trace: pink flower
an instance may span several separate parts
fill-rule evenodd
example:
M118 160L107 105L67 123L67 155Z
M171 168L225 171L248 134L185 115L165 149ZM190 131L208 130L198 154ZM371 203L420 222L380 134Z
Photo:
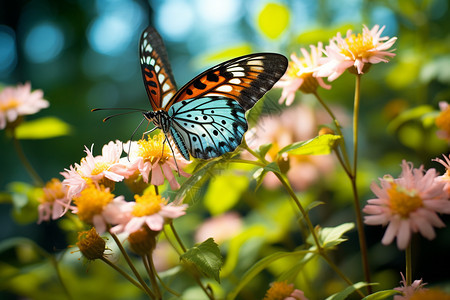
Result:
M278 282L273 282L270 287L267 291L263 300L309 300L304 296L304 292L300 290L296 289L295 289L293 284L289 284L285 281L282 281Z
M411 285L407 285L406 282L404 275L401 272L402 281L400 282L401 286L393 289L400 291L401 293L402 291L402 295L395 295L393 299L394 300L409 300L412 296L412 295L418 291L423 290L424 290L423 286L427 284L422 282L422 279L418 280L415 280Z
M435 232L433 227L446 227L436 213L443 213L450 214L450 201L448 201L448 196L444 189L445 184L436 180L437 174L436 169L430 169L425 172L423 166L414 170L412 164L402 161L402 173L399 178L395 179L389 175L385 175L380 181L381 187L374 183L370 186L372 190L378 198L368 200L368 204L364 207L363 211L370 216L365 216L364 222L369 225L388 225L382 241L384 245L390 244L396 236L397 238L397 245L399 249L405 249L409 244L412 232L419 232L425 237L430 240L435 238Z
M102 156L93 156L92 152L93 144L90 151L87 147L85 147L86 157L81 160L80 164L75 163L75 167L71 166L69 169L65 169L66 172L60 173L65 177L63 184L69 186L68 196L70 199L77 195L86 187L89 182L96 184L102 184L106 186L111 186L115 182L122 181L130 172L119 163L120 157L122 153L122 142L119 141L113 142L112 141L102 147Z
M286 72L283 76L274 86L275 87L283 88L282 94L279 100L280 105L285 99L287 106L291 105L294 100L296 91L300 89L302 91L306 93L311 93L316 91L318 85L325 89L329 89L332 87L325 84L322 78L314 76L314 73L320 65L319 62L323 52L323 46L320 42L317 47L310 45L311 50L311 54L304 48L299 49L304 57L298 58L295 54L291 54L291 61L289 62L289 66Z
M40 110L49 106L48 100L43 99L43 94L42 90L36 90L31 92L31 83L26 83L23 85L19 85L16 87L5 87L0 93L0 129L4 129L8 123L14 122L19 117L17 116L35 114Z
M109 188L104 188L103 186L97 187L93 184L88 184L86 188L82 190L80 194L73 199L75 206L71 208L73 213L77 214L80 220L95 227L98 233L104 233L107 229L108 225L115 225L123 215L113 215L112 212L120 212L116 207L121 207L127 204L123 196L114 197L114 195L110 192Z
M43 195L39 199L40 203L38 207L39 218L37 223L39 224L43 221L55 220L61 217L66 213L68 209L70 204L70 200L67 196L67 187L63 186L59 179L53 178L51 181L47 182L43 190Z
M177 205L170 203L159 195L156 195L153 188L147 188L142 196L135 195L135 202L128 202L120 207L122 219L120 220L114 218L119 214L111 211L107 211L107 214L114 223L119 224L110 230L111 232L118 233L123 232L132 233L140 229L143 225L147 225L150 230L155 231L161 231L167 219L174 219L184 215L187 207L187 204Z
M437 158L432 160L441 163L446 169L446 170L445 174L440 176L436 177L436 181L441 182L445 184L444 189L447 193L450 198L450 156L448 157L444 155L443 154L444 160Z
M354 35L351 30L348 30L345 39L339 34L330 40L330 44L327 46L325 52L328 58L323 58L321 62L322 65L315 76L324 77L328 77L328 81L332 81L339 77L345 70L351 67L355 68L358 74L362 74L366 71L365 64L375 64L381 62L389 62L388 57L395 57L394 53L395 49L387 51L396 41L396 36L390 39L387 36L381 37L381 34L385 26L380 29L379 25L375 25L370 31L364 24L363 34Z
M195 235L195 239L196 243L200 243L211 237L213 237L216 243L220 244L238 234L242 231L243 225L242 219L238 213L234 212L228 212L221 215L212 217L204 222L200 226L196 231Z
M250 148L257 149L261 146L267 144L273 144L265 157L270 161L275 161L279 159L278 152L284 147L295 142L308 140L317 136L317 129L320 124L332 122L330 116L322 111L315 111L307 105L302 104L290 107L277 116L266 116L259 119L257 124L246 135L246 139ZM328 175L331 174L336 162L332 155L285 155L282 162L288 169L287 174L289 181L296 190L304 190ZM271 190L280 186L280 182L273 173L269 172L264 176L263 185ZM346 123L346 119L341 117L342 124ZM249 157L248 153L243 152L243 156Z
M143 139L136 142L129 142L124 145L124 150L128 153L128 157L121 160L122 165L127 167L130 173L139 172L142 176L144 182L159 186L164 183L164 177L167 178L172 190L178 189L180 186L172 170L179 171L179 174L185 177L189 177L190 175L182 170L189 162L177 154L175 159L169 146L166 142L165 135L161 133L152 138L148 137L148 141Z

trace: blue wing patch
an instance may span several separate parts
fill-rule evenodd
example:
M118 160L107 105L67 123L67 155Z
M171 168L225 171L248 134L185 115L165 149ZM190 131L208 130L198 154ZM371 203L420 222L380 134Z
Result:
M209 97L197 98L185 100L176 103L169 109L168 114L172 121L171 133L172 137L183 156L186 158L186 147L194 158L208 159L217 157L227 152L233 151L240 145L242 138L248 127L245 117L245 110L240 106L238 102L226 97L218 96L211 96Z

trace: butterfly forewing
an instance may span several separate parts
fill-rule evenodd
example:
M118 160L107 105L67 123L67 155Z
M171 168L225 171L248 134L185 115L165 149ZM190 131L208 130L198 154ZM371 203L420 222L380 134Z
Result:
M176 103L187 99L214 96L223 96L235 100L246 110L252 108L257 101L275 84L284 73L287 67L288 61L284 56L273 53L257 53L236 58L225 62L205 71L183 86L167 104L170 106Z
M165 47L161 38L154 28L148 27L142 34L140 42L140 59L141 69L145 86L153 111L165 108L169 108L168 104L176 92L176 85L170 66L167 53Z
M207 159L217 157L227 152L233 151L236 147L240 145L242 138L248 127L245 117L245 111L237 102L232 99L221 96L209 96L211 97L197 98L184 100L173 105L168 112L172 119L172 128L171 133L180 153L183 154L187 148L193 157L198 158Z

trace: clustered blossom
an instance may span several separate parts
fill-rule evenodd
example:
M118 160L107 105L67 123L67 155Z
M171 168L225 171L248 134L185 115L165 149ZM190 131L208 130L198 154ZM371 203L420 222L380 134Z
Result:
M299 58L294 54L291 55L291 60L288 68L285 74L275 86L283 89L280 101L281 104L286 98L286 105L290 105L293 101L297 90L307 93L314 93L319 85L323 88L330 90L331 86L325 84L322 78L326 77L330 82L336 79L346 70L359 74L363 74L369 69L370 65L382 62L388 62L388 59L396 55L392 53L395 49L389 50L393 45L397 39L396 37L390 38L386 36L380 37L385 27L381 27L377 24L371 29L364 25L362 34L355 35L352 30L348 30L344 38L339 32L329 43L324 50L321 42L316 46L310 44L311 53L302 47L300 50L304 58ZM324 53L326 57L321 57Z
M110 230L116 233L124 232L131 234L144 228L156 233L162 230L163 226L167 220L174 219L184 215L187 205L171 203L155 193L156 186L163 184L166 177L173 189L180 187L173 172L177 172L186 177L190 175L178 168L188 165L181 156L176 158L177 164L163 134L154 137L139 142L125 143L128 155L122 157L124 145L121 141L110 142L102 147L102 155L93 156L93 146L89 149L85 147L86 156L60 174L65 178L62 182L56 179L49 182L43 190L45 195L40 199L39 214L39 222L59 218L68 210L77 215L81 221L94 227L99 234ZM142 195L136 193L134 201L126 201L124 196L116 196L112 193L116 183L125 179L138 180L145 182L147 187Z
M391 243L396 236L397 240L397 245L399 249L405 249L410 242L412 233L418 232L429 240L434 239L436 235L433 226L438 228L446 226L436 213L450 214L450 202L446 191L444 182L437 180L438 175L435 169L424 170L423 165L419 168L413 168L412 164L405 161L402 162L402 172L399 178L395 179L389 175L385 175L380 181L381 187L374 183L370 186L377 198L369 200L363 211L369 216L365 216L365 223L369 225L387 225L387 229L381 243L386 245Z
M40 110L49 106L48 100L43 99L43 94L42 90L36 90L32 92L30 83L26 83L23 85L19 85L15 87L6 87L0 91L0 129L5 129L6 125L15 122L19 116L35 114Z

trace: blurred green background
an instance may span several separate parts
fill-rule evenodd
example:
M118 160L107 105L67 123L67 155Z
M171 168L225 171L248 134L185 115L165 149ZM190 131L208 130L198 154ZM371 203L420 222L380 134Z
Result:
M371 198L369 183L388 173L398 176L402 158L445 172L442 166L430 160L448 152L448 143L436 138L433 117L437 112L439 101L448 101L450 97L450 23L449 2L445 0L414 1L312 0L271 1L217 0L172 0L168 1L110 0L19 0L0 2L0 83L5 86L30 81L33 89L42 89L51 107L25 119L31 120L45 116L56 116L71 125L70 135L51 139L22 141L27 156L44 180L49 180L84 156L84 145L95 144L94 153L100 154L101 146L112 140L127 141L142 118L137 115L119 117L107 123L100 122L105 114L89 112L94 107L127 107L150 108L141 78L137 45L142 30L149 24L155 26L165 41L175 77L180 87L203 69L226 59L251 52L270 51L282 53L287 56L303 47L322 41L325 45L339 30L343 35L349 28L361 33L363 23L370 28L375 24L386 25L383 35L399 37L394 47L397 55L390 63L373 66L369 73L363 77L360 125L360 185L362 201ZM233 200L219 199L225 208L216 210L200 199L180 224L187 225L184 235L189 238L205 217L221 213L226 209L238 211L247 224L266 221L255 217L255 210L273 209L281 214L288 210L289 220L295 220L285 194L278 189L251 193L245 191L252 186L250 175L235 176L248 171L231 169L226 175L240 187ZM353 220L350 186L342 171L336 171L325 183L319 181L299 193L303 199L321 200L327 203L312 212L313 222L332 227ZM34 218L13 218L13 205L3 202L0 206L0 241L19 236L30 238L50 253L58 253L74 242L72 236L66 236L57 222L37 225ZM449 284L450 228L438 229L438 239L431 241L420 238L415 241L415 276L433 284ZM379 242L384 231L376 227L367 229L374 280L385 282L384 288L396 286L404 264L403 255L394 245L381 246ZM10 183L16 181L31 182L15 152L10 139L3 131L0 135L0 191L11 190ZM344 115L351 116L353 101L354 77L346 73L334 82L332 90L320 92L324 99L341 109ZM348 233L350 241L343 244L334 257L356 282L360 277L357 236L355 231ZM280 228L280 237L253 245L263 257L263 247L293 249L301 243L290 223ZM10 249L0 253L2 265L9 261L24 274L36 272L37 265L43 261L27 254ZM0 296L15 299L19 293L29 297L43 285L15 286L12 273L5 273L0 288L10 291L0 292ZM101 267L88 267L88 275L78 261L80 275L106 282L117 279ZM138 295L124 288L122 293L96 295L97 299L128 299ZM275 106L281 90L274 90L261 102L262 109ZM296 101L320 111L312 97L298 94ZM259 18L271 2L278 4L269 21ZM206 198L217 198L221 187L218 183L209 185ZM80 281L76 283L92 293L96 293L96 284ZM254 285L270 282L277 271L272 270ZM334 280L322 281L313 283L333 291ZM329 268L313 276L331 277ZM52 278L51 270L46 269L42 278ZM267 286L262 284L258 296L262 296ZM47 299L45 295L34 294L36 299ZM444 223L450 224L450 218L443 216ZM349 121L346 132L350 133Z

